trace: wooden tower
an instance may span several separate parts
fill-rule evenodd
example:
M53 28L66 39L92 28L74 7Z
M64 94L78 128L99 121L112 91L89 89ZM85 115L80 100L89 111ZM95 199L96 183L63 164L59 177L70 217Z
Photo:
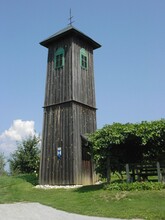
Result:
M92 159L87 152L88 151L88 147L84 140L84 134L96 131L96 113L95 94L94 81L93 58L93 50L99 48L101 44L99 44L86 35L70 25L66 28L56 33L40 43L44 47L48 48L48 55L47 74L45 94L43 131L42 142L42 150L40 172L40 184L59 185L89 184L93 184L95 180L95 176L94 172Z

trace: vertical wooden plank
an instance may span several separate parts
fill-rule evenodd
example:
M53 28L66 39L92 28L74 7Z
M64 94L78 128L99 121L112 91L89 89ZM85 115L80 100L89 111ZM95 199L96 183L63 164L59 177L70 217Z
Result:
M53 159L54 153L54 148L53 150L54 142L54 118L53 120L54 116L54 110L52 106L51 109L51 136L50 151L50 173L51 171L50 175L50 179L51 185L55 184L53 182L53 171L54 167L53 162L54 164L54 157Z
M50 114L49 118L50 116L49 123L49 141L50 139L49 144L49 149L48 147L49 151L49 167L48 174L49 184L52 185L52 161L51 163L52 159L52 110L50 107Z
M44 184L45 180L44 173L45 175L45 160L46 152L45 154L46 148L45 149L46 135L46 119L47 115L46 111L44 111L44 115L43 120L44 121L43 124L42 139L42 147L43 145L41 152L41 157L40 162L41 160L40 165L40 173L39 182L40 184Z
M45 150L46 148L45 153L45 166L44 170L45 174L45 182L48 182L48 164L49 166L48 161L49 153L48 155L49 149L49 113L47 110L47 114L46 127L46 137Z
M57 153L58 139L57 140L58 134L58 109L56 106L54 109L54 118L55 116L54 123L54 128L55 126L54 131L55 129L54 134L54 169L53 167L54 173L54 184L57 184L58 175L56 174L58 173L57 166Z
M77 149L76 144L77 146L76 139L77 131L77 127L75 122L76 118L76 109L74 103L71 104L72 110L72 119L73 121L72 126L73 126L72 130L73 134L71 135L73 135L73 139L72 139L73 141L71 145L73 152L73 157L74 155L73 161L73 172L72 170L73 174L73 179L75 184L77 184L77 174L75 168L77 165L77 157L75 155L77 155Z
M62 159L61 157L62 161L62 166L63 168L61 169L62 175L62 185L65 185L65 178L66 168L65 164L66 158L65 156L66 152L65 137L65 115L66 107L65 110L63 104L61 107L61 116L62 114L61 123L61 141L62 155Z
M48 132L47 147L47 175L46 176L48 177L46 177L49 184L50 184L50 152L51 138L51 112L49 107L49 113L48 117L49 115L48 120Z
M69 147L68 138L68 133L69 131L70 133L69 129L67 133L67 131L66 128L67 130L69 126L68 125L68 117L69 107L67 107L66 109L65 107L65 111L64 126L64 139L65 155L65 174L64 179L65 177L65 184L69 185L67 184L69 184L69 179L68 181L69 177L69 169L68 171L69 167L69 162L68 151Z

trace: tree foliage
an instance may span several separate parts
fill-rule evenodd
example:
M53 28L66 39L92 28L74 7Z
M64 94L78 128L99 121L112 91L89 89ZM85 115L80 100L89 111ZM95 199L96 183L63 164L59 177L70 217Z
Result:
M6 173L5 171L5 167L6 163L4 154L2 153L0 153L0 176Z
M94 134L89 135L89 140L92 146L92 153L94 156L96 167L96 171L102 175L102 177L106 177L107 173L107 163L108 157L110 160L111 171L115 172L116 171L120 172L124 169L123 164L130 163L148 162L159 161L165 158L165 121L164 119L157 121L146 122L146 121L137 124L131 124L129 123L125 124L115 123L111 125L107 125L93 133Z
M34 136L26 139L22 140L22 142L17 143L17 150L11 155L11 159L9 161L10 165L10 169L12 173L38 173L39 171L40 152L39 145L40 140L38 137Z

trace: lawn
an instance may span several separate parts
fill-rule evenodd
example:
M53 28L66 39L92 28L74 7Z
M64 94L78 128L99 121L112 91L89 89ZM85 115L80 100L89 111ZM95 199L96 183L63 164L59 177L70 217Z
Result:
M104 185L84 186L80 188L74 189L52 189L46 190L40 189L36 189L33 184L34 184L33 180L26 176L12 177L4 176L0 178L0 203L27 202L36 202L56 208L60 210L64 210L69 212L82 214L87 215L107 217L125 218L129 219L134 218L138 218L150 220L165 220L165 190L127 191L121 191L109 190L105 189Z

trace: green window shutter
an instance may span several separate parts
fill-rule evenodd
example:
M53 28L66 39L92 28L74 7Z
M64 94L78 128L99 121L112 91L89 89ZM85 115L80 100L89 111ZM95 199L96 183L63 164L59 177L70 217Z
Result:
M81 48L80 53L80 65L82 68L87 70L88 68L88 56L86 50L83 48Z
M60 68L64 66L64 49L62 48L58 48L55 53L54 58L54 65L55 69L56 69Z

